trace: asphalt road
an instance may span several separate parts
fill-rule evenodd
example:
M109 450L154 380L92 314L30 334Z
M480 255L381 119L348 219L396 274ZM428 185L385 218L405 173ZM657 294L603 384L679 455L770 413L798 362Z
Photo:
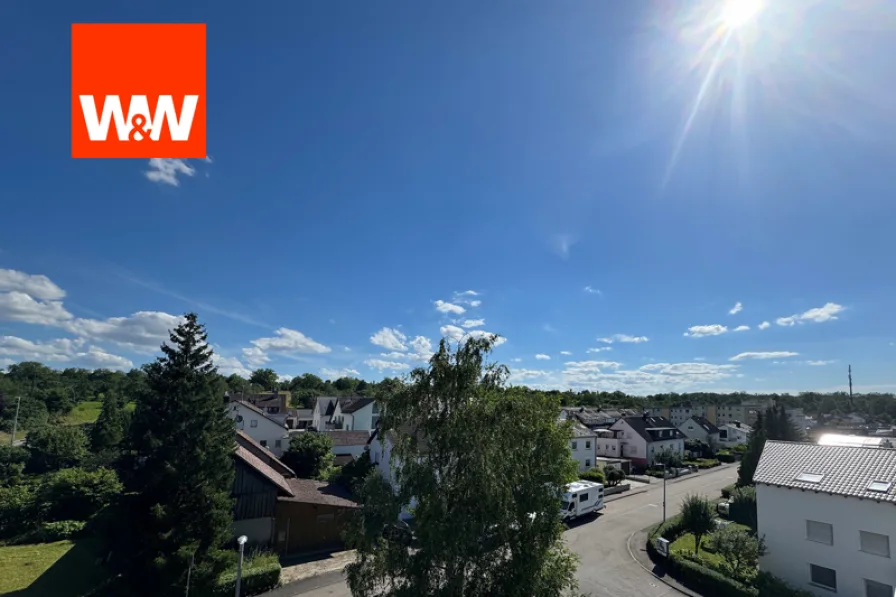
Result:
M663 483L654 480L647 491L611 501L597 518L587 518L566 531L565 538L571 549L580 556L578 575L580 593L597 597L626 597L635 596L654 597L679 594L640 567L632 558L628 549L627 541L630 535L663 519ZM667 515L676 514L683 499L688 493L702 493L711 498L718 498L720 489L736 480L736 464L666 482ZM312 579L294 586L284 587L277 591L278 596L302 595L306 597L352 597L341 575L329 575L318 579Z

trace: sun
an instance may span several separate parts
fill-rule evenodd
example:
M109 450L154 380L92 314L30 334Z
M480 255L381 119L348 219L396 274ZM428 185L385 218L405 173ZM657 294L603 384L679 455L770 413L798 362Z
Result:
M737 29L743 26L755 18L763 8L764 4L763 0L727 0L722 10L721 17L723 23L729 29Z

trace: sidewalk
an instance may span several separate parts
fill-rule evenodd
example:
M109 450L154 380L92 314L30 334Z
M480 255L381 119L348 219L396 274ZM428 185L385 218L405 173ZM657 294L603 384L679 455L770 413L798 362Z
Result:
M674 590L684 595L691 597L701 597L700 595L683 586L673 578L667 575L662 563L654 563L651 559L647 552L646 547L649 532L655 525L650 526L630 535L627 541L627 545L629 553L639 566L665 584Z
M354 560L355 552L351 550L338 552L326 552L284 559L281 575L281 586L265 594L264 597L289 597L321 587L343 581L344 567Z

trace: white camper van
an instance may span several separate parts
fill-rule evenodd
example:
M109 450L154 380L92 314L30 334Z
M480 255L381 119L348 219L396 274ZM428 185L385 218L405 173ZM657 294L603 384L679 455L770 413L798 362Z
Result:
M562 498L561 511L561 519L568 521L593 512L598 512L604 508L604 486L599 483L587 481L576 481L567 486Z

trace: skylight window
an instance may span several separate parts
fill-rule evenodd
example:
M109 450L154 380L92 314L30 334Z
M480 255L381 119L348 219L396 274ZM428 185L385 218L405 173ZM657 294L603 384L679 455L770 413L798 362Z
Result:
M796 481L816 484L821 482L824 476L823 474L807 473L802 473L796 477Z
M891 482L883 481L873 481L868 484L867 489L869 491L884 493L888 492L892 484Z

